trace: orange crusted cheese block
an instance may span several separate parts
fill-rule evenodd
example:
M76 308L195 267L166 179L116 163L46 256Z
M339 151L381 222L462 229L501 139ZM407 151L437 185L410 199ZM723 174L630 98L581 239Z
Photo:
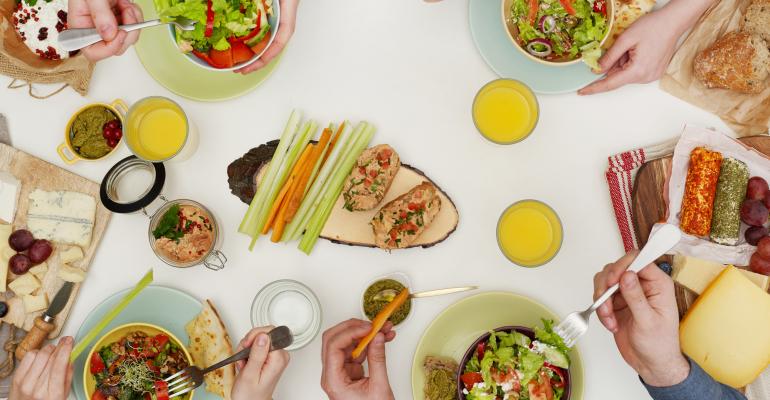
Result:
M712 216L718 180L723 157L721 153L708 150L703 147L697 147L690 153L690 162L687 174L680 215L680 228L686 233L697 236L708 236L711 230Z
M729 266L716 278L698 298L685 316L680 325L680 341L683 352L702 367L706 372L719 382L737 388L745 386L753 381L770 363L770 295L758 287L736 268Z

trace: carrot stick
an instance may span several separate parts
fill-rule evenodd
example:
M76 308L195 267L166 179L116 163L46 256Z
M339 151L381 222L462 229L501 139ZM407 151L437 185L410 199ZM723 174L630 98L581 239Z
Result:
M352 358L355 359L359 357L376 335L380 331L392 314L402 306L409 297L409 292L408 288L404 288L395 298L376 315L372 322L372 326L370 331L358 344L352 353Z
M289 201L284 218L284 223L290 223L298 209L302 201L312 173L317 162L323 154L331 139L331 130L327 128L323 132L314 153L306 164L306 168L300 176L299 182L293 194L289 197Z
M315 145L311 145L313 148L310 154L304 163L288 190L284 199L279 208L274 220L273 233L271 237L271 241L276 243L280 241L286 224L285 216L293 197L301 183L302 177L307 169L308 165L312 167L316 153L318 153Z
M280 191L276 199L272 205L268 215L267 222L262 230L262 234L266 234L272 226L275 218L280 207L283 202L286 195L293 182L297 179L297 175L302 169L312 149L312 145L308 143L298 160L292 168L290 175L286 182Z

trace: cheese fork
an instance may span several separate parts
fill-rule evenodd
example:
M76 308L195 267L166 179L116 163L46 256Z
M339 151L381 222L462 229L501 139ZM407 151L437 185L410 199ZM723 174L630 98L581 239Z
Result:
M665 224L653 234L650 237L647 243L626 270L637 272L652 263L680 242L681 236L681 232L676 226L669 224ZM587 309L581 312L574 312L570 314L558 325L554 328L554 332L558 334L563 340L567 347L572 347L579 338L587 332L590 317L598 308L615 294L619 289L619 284L616 284L609 288Z
M169 398L174 398L185 394L201 386L204 380L204 376L208 373L235 362L249 358L251 348L248 347L231 356L205 369L201 369L195 366L190 366L163 380L168 383L168 390ZM279 350L290 346L293 342L293 337L291 332L287 326L279 326L267 333L270 338L270 351Z

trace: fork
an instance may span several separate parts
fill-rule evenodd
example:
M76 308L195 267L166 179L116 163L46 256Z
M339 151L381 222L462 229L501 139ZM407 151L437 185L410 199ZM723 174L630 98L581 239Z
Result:
M174 398L185 394L199 387L203 382L206 374L232 363L249 358L250 346L229 357L205 369L201 369L195 366L190 366L163 380L168 383L169 398ZM287 326L280 326L267 333L270 338L270 351L279 350L290 346L293 342L293 337L291 332Z
M644 247L626 270L637 272L653 262L672 248L681 240L681 232L676 226L669 224L665 224L652 235ZM619 284L616 284L609 288L587 309L581 312L576 311L570 314L558 325L554 328L554 332L558 334L563 340L567 347L572 347L579 338L587 332L590 317L598 308L615 294L619 288Z
M101 36L95 28L75 28L62 31L59 35L59 43L65 51L76 51L103 40ZM195 29L195 26L198 21L182 17L177 17L170 21L164 22L159 19L152 20L139 23L123 25L118 26L118 29L128 32L140 29L166 24L172 24L184 31L191 31Z

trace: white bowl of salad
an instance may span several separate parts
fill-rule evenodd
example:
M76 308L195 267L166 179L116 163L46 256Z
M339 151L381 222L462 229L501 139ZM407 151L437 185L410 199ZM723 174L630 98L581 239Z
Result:
M165 21L180 16L198 21L194 31L182 31L169 24L170 38L191 62L203 68L214 71L232 71L246 66L258 60L273 41L278 28L280 17L280 0L154 0L156 9L161 19Z
M520 51L528 58L545 65L556 66L572 65L582 61L593 69L599 69L598 61L602 54L602 46L610 34L614 20L614 0L502 0L502 14L503 22L509 37Z
M463 357L457 379L458 399L462 400L515 399L523 398L532 399L569 400L571 391L569 350L558 336L552 331L552 320L543 320L544 328L536 327L508 326L495 329L483 335L473 342Z

